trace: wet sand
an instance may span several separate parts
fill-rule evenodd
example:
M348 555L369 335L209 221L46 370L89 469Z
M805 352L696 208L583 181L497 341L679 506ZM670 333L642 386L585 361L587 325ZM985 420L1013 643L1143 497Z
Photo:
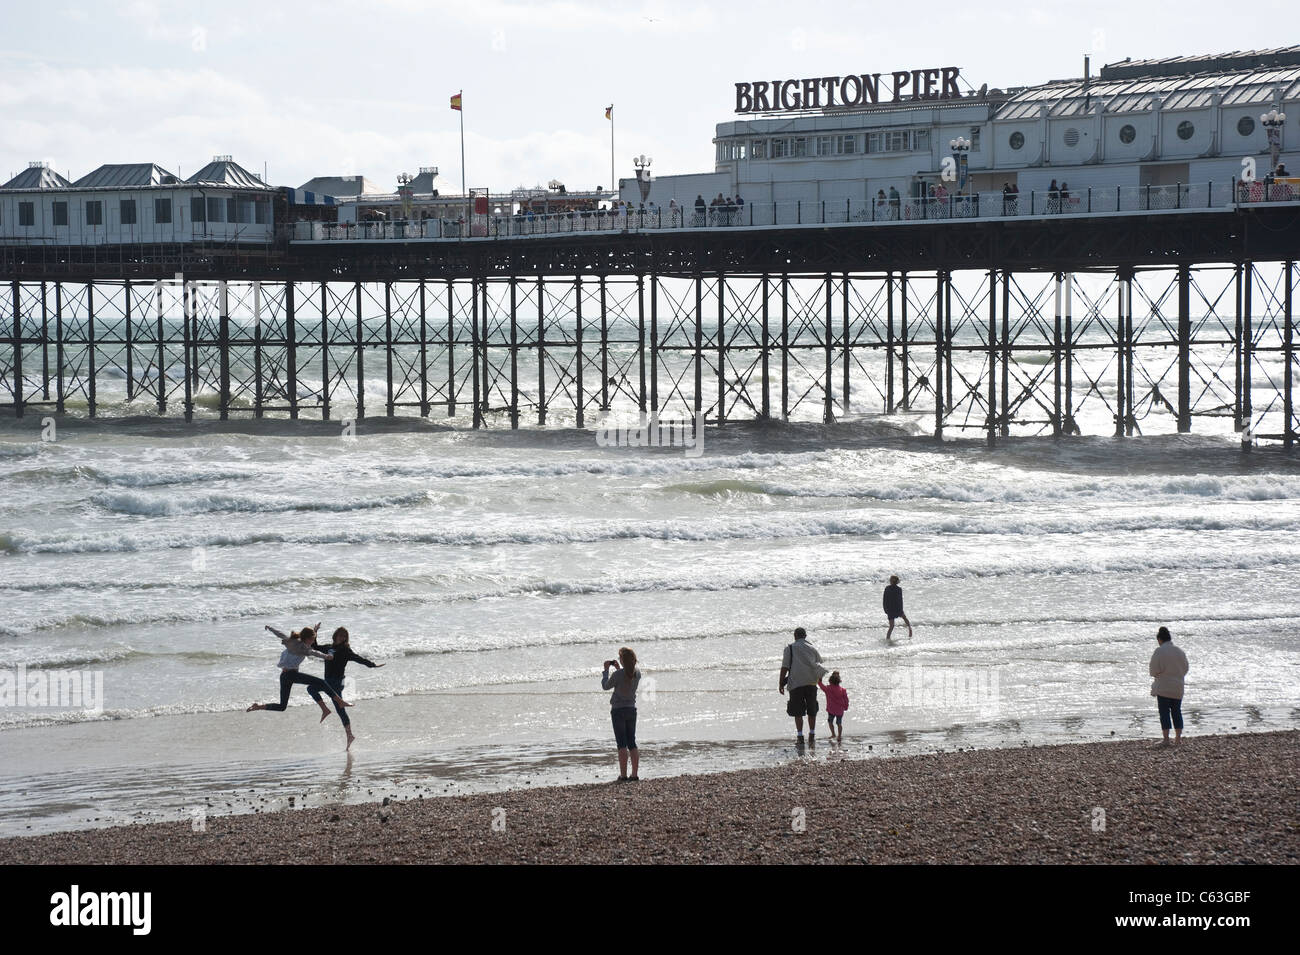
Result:
M1300 860L1300 822L1291 810L1300 795L1300 731L1189 738L1178 748L1161 748L1149 740L957 752L899 758L802 760L768 769L655 779L651 762L639 783L611 783L215 817L199 832L190 823L162 823L0 840L0 862L13 864L450 863L1070 863L1293 864Z

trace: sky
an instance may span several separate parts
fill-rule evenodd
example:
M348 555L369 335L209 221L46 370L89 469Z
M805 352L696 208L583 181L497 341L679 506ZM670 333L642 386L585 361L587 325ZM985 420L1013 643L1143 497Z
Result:
M298 186L317 175L363 174L387 190L395 189L397 174L436 165L449 190L459 192L461 176L459 116L449 108L449 96L463 89L467 185L497 191L561 180L571 191L609 185L611 146L605 107L614 104L615 175L632 177L632 156L649 155L659 175L712 171L715 125L735 118L735 82L960 66L964 87L1027 85L1081 75L1084 54L1094 66L1120 60L1269 48L1297 42L1276 28L1295 21L1295 8L1278 2L1252 3L1241 17L1220 2L1145 3L1133 0L948 3L767 2L717 3L472 0L451 3L410 0L319 0L309 3L190 0L107 0L92 3L0 1L0 182L39 160L75 180L103 163L154 162L184 177L222 153L278 185Z

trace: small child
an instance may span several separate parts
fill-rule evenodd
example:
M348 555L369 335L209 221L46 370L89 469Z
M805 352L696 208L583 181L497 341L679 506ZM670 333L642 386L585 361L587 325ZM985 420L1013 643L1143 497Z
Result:
M829 686L819 680L818 685L825 694L826 698L827 724L832 740L842 743L842 723L843 715L849 707L849 700L847 692L841 685L841 677L839 671L833 671L829 678Z

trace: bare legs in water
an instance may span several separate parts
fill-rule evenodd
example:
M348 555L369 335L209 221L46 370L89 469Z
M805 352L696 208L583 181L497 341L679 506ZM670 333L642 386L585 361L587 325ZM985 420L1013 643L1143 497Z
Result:
M888 640L892 639L892 635L895 625L896 618L891 617L889 620L889 627L887 631L886 638ZM900 615L908 629L908 634L909 640L912 636L912 628L906 615Z

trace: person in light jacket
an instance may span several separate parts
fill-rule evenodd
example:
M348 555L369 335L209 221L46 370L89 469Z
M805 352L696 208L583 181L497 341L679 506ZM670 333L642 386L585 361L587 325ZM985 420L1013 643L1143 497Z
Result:
M1175 732L1174 744L1180 743L1183 726L1181 704L1184 693L1184 678L1189 668L1187 659L1182 650L1174 645L1169 630L1162 625L1157 632L1158 646L1150 659L1149 672L1153 680L1150 694L1157 698L1159 716L1163 735L1163 746L1170 746L1169 736L1171 725Z
M637 717L636 692L642 675L637 665L637 657L630 648L625 647L618 650L618 659L605 661L601 685L603 690L612 690L611 701L611 716L616 739L620 769L619 782L639 781L639 751L635 737ZM627 772L630 757L631 773Z

